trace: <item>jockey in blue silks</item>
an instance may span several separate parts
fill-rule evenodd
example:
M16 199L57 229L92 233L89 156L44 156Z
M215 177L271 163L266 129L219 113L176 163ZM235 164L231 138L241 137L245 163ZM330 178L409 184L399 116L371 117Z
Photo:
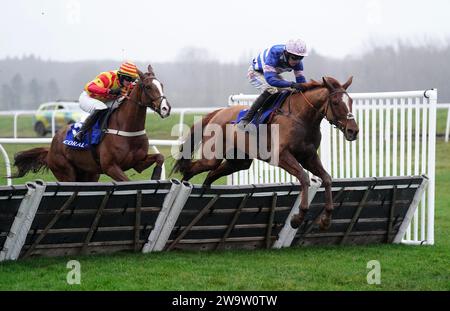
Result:
M301 83L306 82L303 72L303 66L302 59L308 55L307 48L305 42L299 38L295 40L290 40L284 45L275 45L265 50L252 60L252 64L248 70L248 77L252 85L262 92L260 96L255 101L246 114L237 125L239 129L244 130L251 121L255 114L264 104L270 95L277 93L281 89L292 88L298 91L303 91L304 89ZM281 73L293 71L296 79L294 82L284 80L280 75Z

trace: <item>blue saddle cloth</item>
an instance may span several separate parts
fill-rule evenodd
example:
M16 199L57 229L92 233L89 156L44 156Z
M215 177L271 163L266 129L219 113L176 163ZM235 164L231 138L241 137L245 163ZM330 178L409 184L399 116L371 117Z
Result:
M83 140L80 142L74 139L74 136L78 133L82 126L82 122L78 122L71 125L67 133L63 143L71 148L80 150L84 150L89 149L92 145L96 145L100 143L101 135L102 134L100 126L100 120L98 120L90 131L84 135Z
M282 91L277 97L274 102L271 106L266 108L262 113L256 113L250 123L254 124L256 126L263 124L267 122L272 112L279 108L284 101L290 93L289 91ZM244 117L248 110L249 109L242 109L238 114L237 119L231 122L232 123L237 123Z

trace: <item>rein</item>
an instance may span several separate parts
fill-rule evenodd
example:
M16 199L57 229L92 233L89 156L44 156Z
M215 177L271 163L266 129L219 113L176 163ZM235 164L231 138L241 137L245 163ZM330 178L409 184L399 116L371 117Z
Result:
M302 96L307 104L319 113L320 113L321 117L326 119L330 124L334 125L340 129L345 131L345 126L342 121L336 119L334 109L333 111L333 106L331 103L331 97L336 94L343 93L348 93L344 90L338 90L329 94L327 98L327 103L325 107L325 111L324 113L319 109L314 106L308 99L303 92L299 92ZM281 114L289 117L291 114L291 97L289 97L288 106L288 114ZM352 112L348 112L345 120L349 120L354 119L354 114L353 116ZM328 109L330 109L333 116L332 120L327 117L328 113ZM292 90L291 95L295 92L293 91ZM296 121L298 120L292 119Z
M132 132L123 131L114 129L107 128L104 132L106 134L111 134L126 137L134 137L144 135L146 135L145 127L143 130ZM166 96L160 96L154 99L147 93L142 81L138 81L140 82L136 85L141 88L145 95L151 99L152 104L154 100L158 99L162 100L160 102L160 104L165 97ZM149 105L145 105L143 104L139 101L135 101L131 99L128 93L123 97L127 100L142 107L149 107L154 110L155 110L155 108Z
M152 103L158 100L159 102L159 107L164 99L168 99L163 95L153 98L151 96L147 91L142 81L140 79L137 84L138 87L140 87L144 94L149 98L150 98L150 102L151 104L147 105L146 104L142 104L141 101L136 101L132 100L129 96L129 94L125 95L124 97L131 102L143 107L151 108L153 110L157 112L159 111L159 108L157 108L153 105L151 105Z

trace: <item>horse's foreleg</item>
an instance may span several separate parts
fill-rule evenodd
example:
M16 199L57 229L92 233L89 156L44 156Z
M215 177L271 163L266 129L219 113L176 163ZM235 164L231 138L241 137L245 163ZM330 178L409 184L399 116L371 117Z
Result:
M301 225L308 210L308 192L310 184L310 180L308 175L292 154L287 151L285 151L280 154L278 166L284 169L289 173L294 176L299 180L301 184L300 188L301 192L301 198L300 209L299 213L294 215L291 220L291 225L293 228L297 228Z
M307 160L304 164L305 168L315 175L322 179L322 185L325 189L325 212L322 216L320 220L320 226L323 231L329 228L331 224L331 218L334 207L333 203L331 187L332 185L332 179L330 175L326 171L323 167L322 163L318 155L315 152L314 156Z
M148 154L143 160L137 163L134 167L135 170L139 173L140 173L149 167L154 163L156 163L156 165L153 171L151 178L153 180L157 180L161 179L162 167L162 166L164 162L164 156L161 154Z

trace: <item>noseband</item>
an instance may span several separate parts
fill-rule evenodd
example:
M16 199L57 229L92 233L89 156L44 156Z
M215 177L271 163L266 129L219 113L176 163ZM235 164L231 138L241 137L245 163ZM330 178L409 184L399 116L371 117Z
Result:
M331 102L331 97L336 94L343 93L347 94L348 95L346 91L344 90L338 90L329 94L327 98L327 103L325 107L325 111L324 113L322 112L313 105L306 97L303 92L300 92L307 103L314 109L319 112L322 116L322 118L324 118L331 124L335 126L341 130L345 131L347 125L347 121L344 125L341 120L336 119L336 114L334 111L333 106ZM346 116L346 120L354 120L355 118L352 112L349 111ZM333 117L332 119L327 118L328 113L328 109L330 109Z
M328 95L327 104L325 108L325 112L324 116L330 124L334 125L340 129L340 130L345 131L348 122L343 123L341 120L336 119L336 115L333 109L333 106L331 102L331 97L336 94L343 93L348 94L345 90L338 90L333 92ZM352 112L350 110L347 114L346 119L347 121L350 120L354 120L355 118ZM327 118L328 110L330 107L333 117L333 119L331 120Z
M150 108L159 113L162 102L162 101L167 98L163 95L156 97L152 97L147 91L144 84L141 80L138 80L137 86L140 87L144 94L149 98L150 98L150 104L148 105L141 103L141 101L132 101L127 94L127 99L140 106L146 107ZM159 105L157 109L155 106L156 105L151 105L156 101L159 101Z
M145 95L149 98L150 98L150 102L152 103L156 101L159 101L158 109L149 105L145 105L141 103L138 103L139 105L152 108L156 111L157 110L159 111L161 107L162 102L164 99L168 99L165 97L167 96L161 95L157 97L150 97L152 96L148 93L146 88L145 87L143 82L139 80L138 84L141 88Z

